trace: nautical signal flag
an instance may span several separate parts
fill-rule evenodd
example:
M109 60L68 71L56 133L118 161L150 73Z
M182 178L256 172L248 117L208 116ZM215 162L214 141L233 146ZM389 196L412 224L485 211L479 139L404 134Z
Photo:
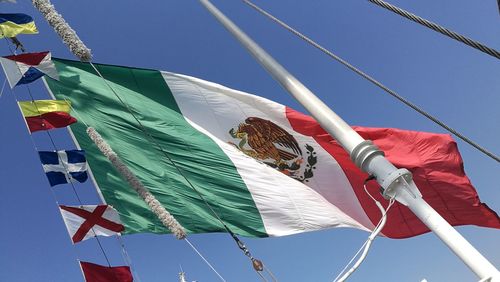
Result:
M51 59L51 53L47 51L43 52L35 53L24 53L24 54L0 57L0 62L5 73L8 81L11 88L21 84L28 84L38 79L44 75L47 75L52 78L57 80L59 79L57 71L54 64Z
M88 179L87 166L85 155L85 151L81 150L67 150L65 151L59 151L55 152L51 151L39 151L39 156L48 179L51 186L73 182L84 182Z
M118 282L116 281L125 282L133 282L133 277L130 270L129 266L123 266L109 267L87 262L80 261L80 265L86 282Z
M4 13L0 13L0 38L7 37L14 37L19 34L37 34L38 32L32 17L28 15L19 13L10 14Z
M38 100L34 101L22 101L18 103L25 119L30 132L35 132L37 131L65 127L78 121L69 114L71 108L71 104L69 101L61 100Z
M106 205L91 205L69 206L59 205L62 216L72 240L75 243L97 236L112 236L124 231L124 227L121 222L117 211L112 206Z

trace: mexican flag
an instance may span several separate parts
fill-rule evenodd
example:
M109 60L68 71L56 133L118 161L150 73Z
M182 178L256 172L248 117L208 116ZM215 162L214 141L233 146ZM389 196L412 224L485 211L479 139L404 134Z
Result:
M78 144L84 149L96 183L106 202L117 210L128 234L141 232L164 233L168 231L100 152L86 134L84 123L95 128L144 184L189 233L216 232L225 231L199 194L203 197L230 229L240 235L257 237L280 236L335 227L350 227L370 231L380 218L380 212L363 190L363 182L368 176L355 167L347 154L312 118L273 101L189 76L153 70L107 65L96 65L115 93L106 84L87 63L54 59L60 80L46 79L47 88L58 99L70 100L78 118L83 122L72 125L71 129ZM383 128L354 127L357 132L379 146L396 166L410 169L426 201L453 225L471 224L500 229L500 218L478 199L477 193L464 173L461 159L456 144L448 135ZM404 238L427 232L427 228L404 206L397 204L390 210L383 234L393 238ZM376 183L370 183L368 189L382 202ZM140 120L140 126L130 111Z

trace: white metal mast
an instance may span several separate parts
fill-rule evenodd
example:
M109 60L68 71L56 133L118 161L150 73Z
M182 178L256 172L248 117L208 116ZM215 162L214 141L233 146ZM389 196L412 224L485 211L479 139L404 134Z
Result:
M383 189L383 195L387 198L394 198L400 203L406 206L458 256L482 281L500 282L500 274L497 269L428 204L423 200L421 194L412 179L412 174L406 169L398 169L386 159L382 151L369 140L365 140L334 112L299 81L242 31L208 0L199 0L203 5L247 50L299 103L303 105L327 132L338 141L349 154L356 165L365 172L376 177L377 181Z

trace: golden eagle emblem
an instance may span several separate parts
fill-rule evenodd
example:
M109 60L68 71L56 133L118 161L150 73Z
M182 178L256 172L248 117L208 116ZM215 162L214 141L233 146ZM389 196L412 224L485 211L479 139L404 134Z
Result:
M245 122L239 124L237 128L230 129L229 134L236 139L241 139L237 145L232 142L228 142L247 155L264 163L300 181L306 181L313 176L313 170L317 160L315 153L312 147L308 145L305 146L308 155L306 168L301 170L303 160L302 151L296 139L289 133L271 121L256 117L248 117Z

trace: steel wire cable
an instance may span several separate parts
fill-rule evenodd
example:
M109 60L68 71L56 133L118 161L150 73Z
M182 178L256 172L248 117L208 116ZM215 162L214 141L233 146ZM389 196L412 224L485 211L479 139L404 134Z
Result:
M404 17L410 20L420 24L433 30L449 37L472 47L480 51L496 58L500 60L500 52L481 43L457 33L430 21L416 15L393 5L384 1L378 0L367 0L370 2L391 11Z
M258 12L284 28L301 39L305 41L321 51L333 59L339 62L362 77L366 79L380 88L401 102L427 118L454 135L494 160L500 163L500 157L499 157L446 124L408 100L369 75L360 70L345 60L330 51L295 29L291 27L268 12L264 10L255 4L248 0L242 0L243 2L251 7Z

